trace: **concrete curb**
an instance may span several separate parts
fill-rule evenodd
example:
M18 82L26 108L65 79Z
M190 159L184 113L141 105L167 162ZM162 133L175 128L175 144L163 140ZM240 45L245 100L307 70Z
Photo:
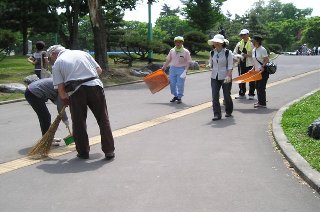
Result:
M138 80L130 82L116 84L112 85L108 85L104 86L104 88L115 87L119 86L128 85L132 84L139 83L143 82L143 80ZM18 99L6 101L0 101L0 105L8 104L17 102L26 101L26 99L24 98L20 98L22 99ZM188 75L194 74L207 72L211 70L205 70L203 71L197 71L189 73Z
M272 121L272 132L276 142L281 150L285 157L301 177L314 189L320 194L320 173L312 168L306 160L298 153L296 151L292 144L288 140L283 131L281 124L282 116L285 111L292 105L311 95L320 90L320 88L316 90L311 92L303 96L302 97L291 102L286 105L279 110L278 111Z

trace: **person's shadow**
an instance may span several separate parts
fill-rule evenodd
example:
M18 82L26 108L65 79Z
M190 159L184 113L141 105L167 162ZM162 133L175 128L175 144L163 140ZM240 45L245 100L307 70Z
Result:
M107 164L113 161L114 160L107 161L100 153L96 153L94 154L90 154L90 159L85 160L77 158L67 159L50 159L43 161L41 165L37 166L37 168L51 174L56 174L75 173L93 171L98 169ZM51 162L56 161L56 164ZM101 159L99 161L99 158L103 158Z

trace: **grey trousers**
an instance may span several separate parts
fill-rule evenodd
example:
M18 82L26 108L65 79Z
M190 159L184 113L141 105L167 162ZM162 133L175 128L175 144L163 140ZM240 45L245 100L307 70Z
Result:
M224 83L224 80L220 80L214 79L211 78L212 97L213 109L214 116L219 117L221 117L221 108L219 100L220 96L220 90L222 86L225 105L225 111L227 114L231 114L233 111L233 102L231 97L231 93L232 83Z

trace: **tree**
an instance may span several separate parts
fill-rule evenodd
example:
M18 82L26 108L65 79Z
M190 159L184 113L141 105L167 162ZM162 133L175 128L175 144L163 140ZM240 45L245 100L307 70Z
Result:
M182 35L181 36L187 32L195 30L190 26L189 27L188 21L184 20L182 20L177 16L166 16L164 17L159 17L156 22L155 24L154 31L155 29L154 37L160 39L172 39L176 36ZM163 32L167 35L165 37L161 37L164 35L159 35L155 32L157 32L158 29L160 31L158 32Z
M193 31L185 34L184 37L185 40L184 45L190 52L193 55L197 54L199 51L208 50L209 48L208 44L207 43L208 37L204 33L197 31Z
M319 46L320 41L319 40L320 21L320 17L309 18L307 25L302 34L302 42L307 44L312 47L315 46Z
M216 23L217 23L223 19L223 14L221 13L221 9L222 3L227 0L182 0L182 3L186 6L183 10L184 14L192 27L193 27L200 30L200 31L205 32L210 29L214 27Z
M59 0L30 0L26 1L14 0L2 0L2 4L0 6L0 17L1 21L0 23L0 27L4 29L8 29L16 32L18 31L22 34L23 40L23 54L27 54L27 42L29 33L33 31L38 32L56 32L59 22L57 12L55 7Z
M175 8L177 9L172 9L166 4L165 3L162 7L162 11L160 13L160 17L174 16L178 16L178 15L180 12L180 7Z
M0 29L0 61L10 52L10 48L14 43L16 39L14 35L11 31L8 30L4 30Z
M63 41L66 47L70 49L79 49L79 42L78 44L79 38L79 21L81 17L83 17L88 14L88 1L84 0L61 0L59 4L60 9L61 9L66 12L62 12L59 16L61 25L60 24L59 30L59 34Z

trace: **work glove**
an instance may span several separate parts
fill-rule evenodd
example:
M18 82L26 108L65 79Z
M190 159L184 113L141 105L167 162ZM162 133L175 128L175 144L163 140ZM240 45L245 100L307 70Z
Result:
M231 77L230 76L226 76L225 81L224 79L224 83L230 83L231 81Z
M180 76L181 79L185 79L186 77L187 70L184 70L184 71Z
M61 98L61 100L64 106L66 106L70 105L69 97L68 96L64 96L66 97Z

